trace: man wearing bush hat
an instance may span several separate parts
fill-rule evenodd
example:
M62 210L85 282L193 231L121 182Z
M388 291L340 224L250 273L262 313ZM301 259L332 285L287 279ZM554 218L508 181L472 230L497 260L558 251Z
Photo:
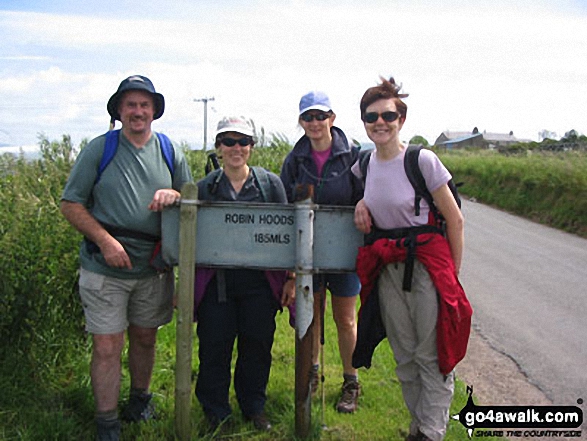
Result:
M86 320L86 330L92 334L93 350L90 371L96 409L97 440L119 440L121 426L118 416L118 403L121 374L121 358L126 330L129 342L130 397L121 415L126 421L142 421L154 418L154 408L149 390L154 361L157 328L172 320L173 272L157 270L151 264L161 233L160 211L177 201L182 185L192 179L185 157L180 149L151 130L151 123L162 116L165 107L164 96L156 92L151 80L143 76L135 75L124 79L106 104L112 127L117 119L123 124L121 130L96 137L81 151L73 167L62 196L61 211L65 217L84 237L80 252L80 295ZM111 161L105 163L106 153L115 145ZM171 159L165 157L165 148L172 150ZM105 139L116 136L114 144Z

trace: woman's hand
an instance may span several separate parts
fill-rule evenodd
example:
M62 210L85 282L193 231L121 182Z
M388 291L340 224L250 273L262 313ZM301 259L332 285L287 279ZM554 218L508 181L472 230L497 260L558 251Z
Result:
M366 204L362 198L355 206L354 219L355 225L358 230L367 235L371 230L372 224L372 219L368 208Z
M295 283L295 278L288 278L285 283L283 287L282 295L281 300L281 306L286 307L292 306L295 301L295 293L296 295L295 288L296 290Z

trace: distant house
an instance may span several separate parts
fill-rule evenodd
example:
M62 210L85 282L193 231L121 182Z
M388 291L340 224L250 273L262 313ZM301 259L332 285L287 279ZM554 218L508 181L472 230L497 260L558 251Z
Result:
M530 140L516 138L511 130L508 134L480 132L476 126L471 132L443 131L435 141L434 146L449 149L455 149L469 147L487 148L492 149L502 147L521 142L530 142Z

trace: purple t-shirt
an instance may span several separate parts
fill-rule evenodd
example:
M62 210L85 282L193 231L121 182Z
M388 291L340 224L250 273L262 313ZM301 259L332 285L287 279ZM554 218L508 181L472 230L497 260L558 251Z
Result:
M389 229L423 225L428 224L429 206L423 198L420 203L420 215L416 217L414 204L415 192L405 172L404 165L405 148L395 157L390 160L378 160L376 150L371 154L365 186L364 199L376 226L383 229ZM419 156L419 165L428 189L432 193L450 180L451 175L431 149L422 149ZM353 165L351 170L357 177L362 178L358 162Z
M321 177L323 168L327 160L330 156L332 150L332 146L330 146L327 150L321 151L319 151L312 149L312 156L317 167L318 171L318 177Z

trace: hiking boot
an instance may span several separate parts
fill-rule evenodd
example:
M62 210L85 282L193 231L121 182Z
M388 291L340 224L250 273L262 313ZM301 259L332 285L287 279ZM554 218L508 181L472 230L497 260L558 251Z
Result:
M96 441L119 441L120 437L121 427L120 421L117 419L112 421L105 421L101 420L96 422L97 433L96 437Z
M358 400L360 393L360 385L358 381L354 380L346 380L343 382L341 396L337 404L336 409L339 413L353 413L357 408L358 404Z
M320 380L319 375L319 365L317 364L312 366L310 374L310 381L311 393L313 396L317 392Z
M207 419L209 433L213 435L213 437L223 437L229 434L234 431L234 423L230 414L226 417L221 419L210 413L211 414L206 413L206 421Z
M267 417L263 411L259 414L248 417L246 417L246 419L252 421L254 426L256 430L264 432L268 432L272 429L272 425Z
M129 422L134 422L147 421L156 418L155 407L151 401L152 397L152 394L145 393L140 395L131 395L128 402L124 408L121 416L124 421Z
M405 441L432 441L432 440L419 430L418 431L416 435L409 434L405 439Z

